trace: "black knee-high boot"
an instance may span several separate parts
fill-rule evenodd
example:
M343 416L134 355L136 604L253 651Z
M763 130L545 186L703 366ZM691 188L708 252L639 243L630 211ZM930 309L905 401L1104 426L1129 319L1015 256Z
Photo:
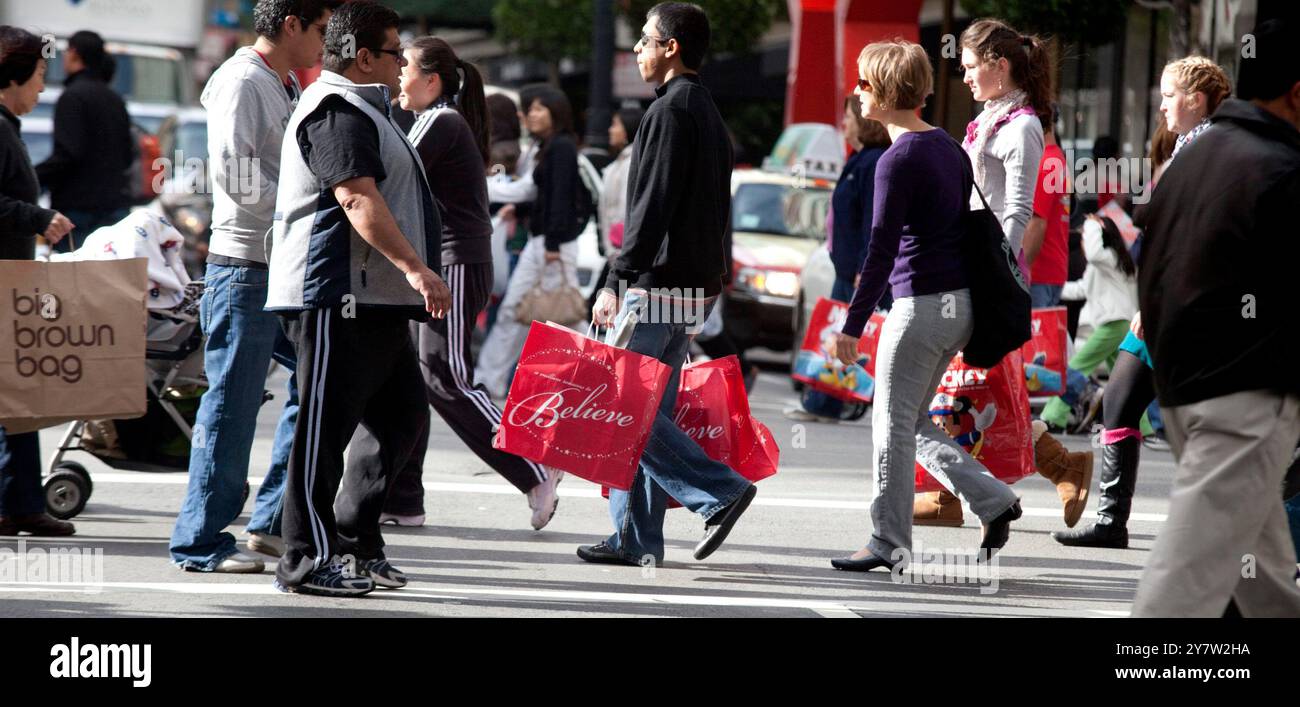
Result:
M1052 537L1064 545L1093 547L1124 548L1128 546L1127 522L1130 516L1132 500L1134 494L1141 443L1136 437L1130 437L1103 447L1099 491L1098 521L1086 528L1076 530L1052 532Z

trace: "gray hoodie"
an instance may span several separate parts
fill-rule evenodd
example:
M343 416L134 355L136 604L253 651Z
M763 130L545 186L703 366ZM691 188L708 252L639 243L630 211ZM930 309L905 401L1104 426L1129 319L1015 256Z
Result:
M213 197L212 232L209 249L211 253L265 263L264 240L273 222L284 130L297 99L291 99L279 77L250 46L240 49L214 72L202 93L201 102L208 112L208 148ZM302 92L296 78L291 72L290 76L295 96Z

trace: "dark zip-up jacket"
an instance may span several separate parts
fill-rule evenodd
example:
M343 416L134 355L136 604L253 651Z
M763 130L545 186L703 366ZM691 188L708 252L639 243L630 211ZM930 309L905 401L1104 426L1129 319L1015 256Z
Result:
M633 154L628 176L628 211L622 251L612 264L606 286L618 293L620 280L630 288L700 289L705 297L721 292L731 256L728 235L731 201L732 144L724 123L710 95L696 74L686 74L672 79L656 89L658 96L647 111L632 143Z
M1300 130L1251 103L1229 98L1211 118L1213 126L1182 150L1162 177L1147 207L1138 213L1138 224L1145 232L1138 286L1144 335L1154 361L1154 381L1161 405L1179 406L1250 390L1271 390L1300 395L1300 378L1290 372L1300 358L1300 311L1296 305L1295 268L1300 259L1296 209L1300 202Z
M32 260L35 256L35 236L48 227L56 212L36 206L39 191L38 182L26 148L21 139L21 124L18 118L0 105L0 260Z
M130 120L124 100L103 81L87 71L80 71L66 78L64 91L57 101L54 114L54 145L52 155L35 168L41 184L51 192L51 206L57 210L112 210L130 206L130 196L127 171L133 161L135 149L130 129Z

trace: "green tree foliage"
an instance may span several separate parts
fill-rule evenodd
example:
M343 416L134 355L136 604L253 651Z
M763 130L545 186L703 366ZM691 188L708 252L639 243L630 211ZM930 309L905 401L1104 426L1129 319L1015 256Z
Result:
M1080 42L1092 46L1105 44L1115 39L1115 34L1132 4L1129 0L961 0L962 7L975 18L987 17L998 18L1022 32L1053 36L1066 43Z
M498 41L520 54L555 65L564 57L586 60L591 52L592 29L594 21L592 0L499 0L492 12Z
M770 27L784 5L784 0L693 0L703 8L710 19L711 31L710 53L746 53L751 51L759 39ZM633 35L639 37L647 12L660 0L628 0L623 6L624 18Z

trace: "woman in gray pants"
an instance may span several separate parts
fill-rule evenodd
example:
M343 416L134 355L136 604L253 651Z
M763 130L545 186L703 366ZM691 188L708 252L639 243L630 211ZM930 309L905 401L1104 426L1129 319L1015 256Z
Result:
M876 165L872 234L860 281L836 346L839 359L849 364L857 359L858 337L885 288L890 286L895 302L882 328L876 362L876 394L872 414L873 448L872 536L866 547L847 558L831 560L836 569L858 571L906 564L910 557L915 461L965 500L984 523L981 549L990 554L1007 543L1010 523L1022 514L1016 495L929 419L928 405L951 359L969 340L973 327L970 294L961 255L962 224L971 189L967 158L959 145L942 130L922 122L915 113L932 91L932 67L920 45L901 41L869 44L860 55L857 93L861 98L863 116L884 123L893 143Z

